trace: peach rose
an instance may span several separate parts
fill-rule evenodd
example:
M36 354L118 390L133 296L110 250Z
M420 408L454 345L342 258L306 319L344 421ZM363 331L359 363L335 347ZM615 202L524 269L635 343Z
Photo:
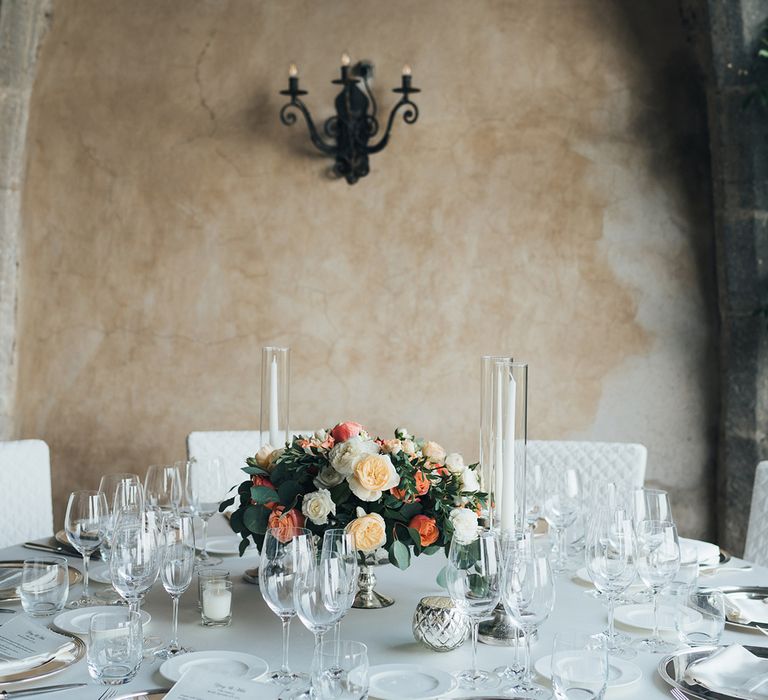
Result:
M422 447L422 455L432 462L443 462L446 457L446 452L444 448L436 442L428 441Z
M416 490L419 496L424 495L430 490L431 483L428 477L420 470L415 472L415 478Z
M363 428L361 424L352 421L348 421L339 424L332 429L331 435L335 442L343 442L360 434Z
M365 552L372 552L384 545L386 539L385 522L381 515L374 513L366 514L359 508L357 518L349 523L345 528L346 532L353 534L355 541L355 545L358 550Z
M275 488L271 481L266 477L258 475L251 475L252 486L256 487L260 486L275 489ZM268 502L264 504L267 508L272 509L278 504L275 502ZM253 503L253 500L250 501Z
M295 528L303 528L305 523L305 516L295 508L284 513L284 506L278 505L272 511L268 520L268 527L273 528L278 530L277 537L282 542L286 542L293 538L293 532Z
M397 439L390 439L381 441L381 451L384 453L396 455L402 450L402 444L401 440Z
M424 515L415 515L409 523L408 527L415 529L419 532L422 547L426 547L435 543L439 536L439 531L435 519Z
M255 457L256 462L259 467L266 470L271 466L270 458L275 449L275 448L268 444L264 444L256 454Z
M357 461L351 475L347 477L350 489L357 497L364 501L375 501L381 498L382 491L390 489L399 485L400 479L388 455L374 454L367 454Z
M389 493L397 499L402 501L405 503L411 503L420 499L408 495L406 489L395 488L391 488Z

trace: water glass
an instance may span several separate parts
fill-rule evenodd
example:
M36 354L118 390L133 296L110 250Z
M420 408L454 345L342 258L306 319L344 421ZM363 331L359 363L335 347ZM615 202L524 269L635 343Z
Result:
M80 598L70 602L67 607L72 608L85 607L98 604L89 594L89 573L88 566L90 558L94 551L98 549L104 539L109 517L106 498L103 493L95 491L75 491L70 494L65 515L65 530L68 541L83 556L83 590Z
M34 617L50 615L62 610L67 600L69 589L69 576L67 560L60 557L24 559L20 592L21 604L27 614Z
M150 465L145 476L144 493L146 507L154 511L168 514L178 512L182 497L182 485L180 472L177 465Z
M693 586L682 590L677 598L677 604L675 614L675 627L682 642L690 646L696 646L719 645L724 628L725 620L725 601L723 591L715 590L699 590Z
M97 613L91 617L89 627L90 636L87 652L88 671L91 677L99 683L107 685L119 685L127 683L133 679L141 664L143 650L142 637L142 628L140 614L129 610L116 608L114 612Z
M566 529L574 523L581 512L582 502L582 491L580 475L577 469L571 468L551 467L546 474L547 493L544 500L544 516L550 527L554 529L556 537L556 555L552 565L553 572L560 573L567 571L569 565Z
M229 626L232 619L232 581L225 578L215 578L213 579L203 579L201 584L202 588L201 598L202 602L202 626L216 627Z
M699 572L698 552L695 546L680 542L680 567L674 579L674 583L689 586L697 584Z
M368 698L369 678L369 665L366 646L360 642L350 641L340 641L336 643L329 640L321 643L314 660L311 678L311 697L315 700L364 700Z
M230 580L230 572L226 570L212 567L205 567L197 570L198 586L198 600L197 605L199 610L202 610L202 603L203 599L202 595L203 589L203 584L208 581L219 580Z
M554 640L551 664L552 684L556 700L601 700L604 696L608 678L608 648L604 642L579 633L557 633Z

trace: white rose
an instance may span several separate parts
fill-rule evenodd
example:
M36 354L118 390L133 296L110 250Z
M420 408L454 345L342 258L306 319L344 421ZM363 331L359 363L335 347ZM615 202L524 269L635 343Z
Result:
M315 431L314 436L319 442L322 442L326 440L328 436L328 431L327 431L323 429Z
M282 456L285 451L285 448L280 448L272 451L269 456L268 461L268 465L270 468L274 466L274 464L280 456Z
M467 544L475 540L478 535L478 520L476 514L470 510L465 508L454 508L449 515L449 519L454 531L454 538L461 544Z
M474 470L467 468L461 475L462 491L468 492L481 490L477 474Z
M427 441L422 446L422 455L432 462L442 462L446 457L445 449L437 443L433 441Z
M352 472L358 460L363 456L367 454L375 454L379 452L379 446L372 440L365 440L358 436L337 444L333 447L329 455L331 465L341 474L348 477Z
M321 470L317 477L313 480L313 484L319 489L332 488L342 482L345 477L338 472L332 467L328 465Z
M329 491L325 489L318 489L320 490L305 495L302 504L302 513L316 525L322 525L327 524L329 514L336 515L336 506L332 499Z
M408 430L405 428L400 427L395 429L395 437L401 440L408 439L410 436Z
M378 454L368 454L363 456L356 462L353 472L347 479L351 492L361 500L370 502L379 500L383 492L399 485L400 477L394 467L389 456Z
M452 474L461 474L465 469L465 464L462 455L458 453L449 453L445 459L445 465Z
M416 447L414 441L410 439L402 440L401 447L402 451L409 456L414 456L416 453Z
M270 464L270 456L274 450L272 446L268 444L263 445L256 454L255 457L256 462L259 467L264 468L268 467Z

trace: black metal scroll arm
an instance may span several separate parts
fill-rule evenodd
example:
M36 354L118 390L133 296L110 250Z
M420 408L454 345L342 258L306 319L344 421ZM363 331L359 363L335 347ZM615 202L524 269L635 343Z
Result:
M385 148L388 143L395 116L402 108L406 108L403 114L403 121L407 124L412 124L417 121L419 114L418 106L410 100L409 94L421 92L418 88L404 87L394 89L393 92L403 94L401 98L392 109L389 116L385 132L378 142L367 147L366 151L370 154L379 152Z
M312 143L322 152L332 156L336 155L337 150L335 145L325 142L316 128L308 110L299 96L301 94L307 94L306 91L298 90L294 91L286 90L280 93L291 97L291 100L280 109L280 119L283 124L287 126L291 126L296 123L297 119L296 111L301 112L304 116Z

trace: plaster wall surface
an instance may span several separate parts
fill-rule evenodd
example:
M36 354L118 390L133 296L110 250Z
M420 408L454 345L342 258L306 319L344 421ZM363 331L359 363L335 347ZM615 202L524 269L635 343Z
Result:
M19 332L18 435L42 437L52 446L57 523L69 490L97 485L100 474L181 458L189 430L257 428L261 345L284 344L293 347L292 426L327 426L343 419L357 419L382 436L400 424L477 459L480 354L510 353L530 363L529 436L637 441L648 445L650 482L670 488L684 535L710 534L717 370L713 345L711 255L703 104L693 89L693 60L673 2L626 3L595 0L331 1L55 1L53 21L41 54L32 98L23 204L24 237ZM389 147L371 160L372 174L353 187L326 177L327 161L313 152L303 126L283 127L277 117L289 62L296 61L315 118L329 117L340 51L376 62L375 91L383 109L390 107L403 62L412 63L421 116L416 126L396 125Z

